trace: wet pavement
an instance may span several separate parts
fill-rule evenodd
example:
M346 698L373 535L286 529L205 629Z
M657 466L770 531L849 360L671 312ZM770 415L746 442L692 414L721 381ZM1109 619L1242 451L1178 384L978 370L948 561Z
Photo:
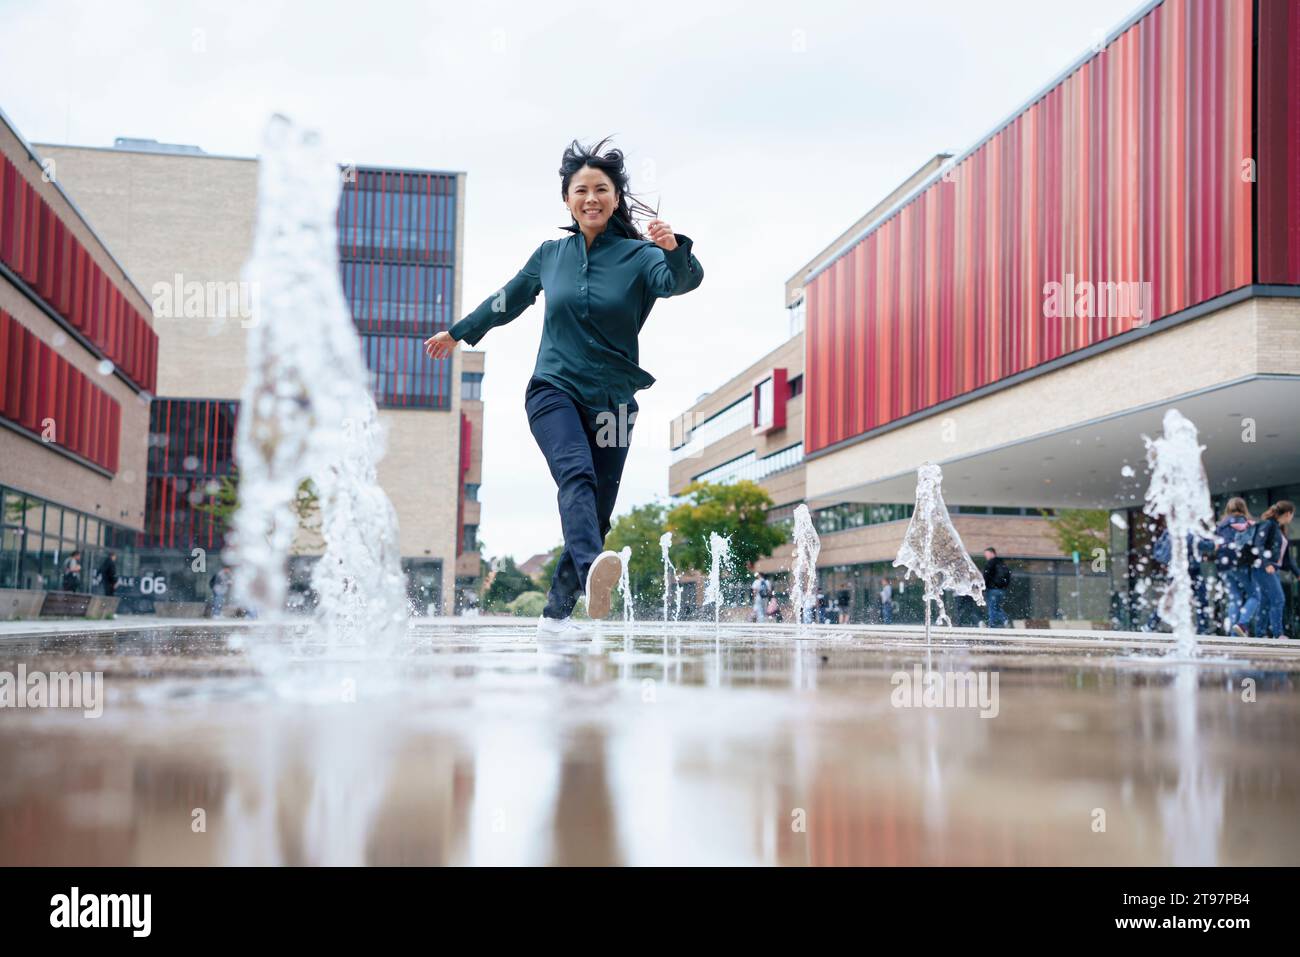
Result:
M931 648L917 629L814 628L800 641L789 626L606 624L590 641L538 641L526 622L418 624L401 654L385 658L316 646L309 632L277 640L267 623L143 624L0 635L0 673L103 672L102 715L91 719L75 708L0 707L0 864L952 864L1300 864L1300 643L1218 641L1193 665L1170 662L1171 642L1150 636L968 631L936 634Z

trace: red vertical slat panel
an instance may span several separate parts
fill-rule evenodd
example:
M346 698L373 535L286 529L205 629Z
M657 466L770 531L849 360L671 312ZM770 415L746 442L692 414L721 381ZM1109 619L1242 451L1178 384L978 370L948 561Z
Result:
M58 438L58 424L54 417L55 401L55 391L57 383L57 367L60 357L47 343L37 339L35 343L37 352L38 376L35 383L35 429L44 436L48 425L53 424L55 428L54 439Z
M60 446L67 447L68 398L69 384L72 368L71 364L65 360L61 360L58 364L53 415L56 422L56 440Z
M39 230L36 275L36 292L49 304L53 303L55 289L55 242L56 236L55 227L56 219L50 206L43 199L39 201L39 217L38 222Z
M111 399L110 413L109 449L106 464L109 469L115 473L118 471L120 462L121 423L121 416L122 412L120 403Z
M23 345L19 379L20 403L18 422L26 428L33 431L39 430L36 414L40 361L40 342L30 331L23 327L22 332Z
M0 399L4 416L12 421L19 421L21 417L21 393L23 378L23 354L25 343L25 328L15 319L11 318L8 323L6 358L6 376L3 386L3 394Z
M38 242L40 238L40 208L43 204L39 194L29 182L23 181L23 191L25 191L25 208L23 208L22 233L20 238L22 249L22 259L18 266L17 272L29 286L36 286L36 266L40 257Z
M11 320L8 314L0 309L0 416L5 416L5 393L9 382L16 377L15 371L10 368L9 363L10 352L9 335Z

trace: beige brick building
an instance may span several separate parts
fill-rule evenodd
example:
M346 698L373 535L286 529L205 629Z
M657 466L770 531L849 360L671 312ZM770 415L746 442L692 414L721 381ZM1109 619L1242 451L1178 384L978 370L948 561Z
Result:
M464 173L363 167L346 168L340 210L340 248L344 289L362 340L389 442L379 469L379 480L398 513L403 562L412 596L430 615L454 611L459 578L462 589L477 587L478 557L473 531L478 521L479 502L465 499L481 483L482 401L462 398L466 369L482 378L483 354L457 350L451 360L432 361L422 354L421 340L460 316ZM120 141L114 149L41 144L38 153L54 163L59 178L154 305L165 304L155 321L160 341L159 403L169 403L177 418L208 415L212 409L232 422L244 380L249 292L238 285L251 249L256 211L258 160L211 155L192 147L172 147L145 141ZM203 449L226 441L219 431L178 433L176 424L164 424L155 410L155 432ZM295 545L294 578L300 582L320 547L310 534L301 533ZM185 550L185 516L179 516L177 536L166 521L159 524L160 547ZM161 502L175 476L159 475ZM203 524L193 524L191 542L202 538ZM198 592L206 592L206 581L193 582Z

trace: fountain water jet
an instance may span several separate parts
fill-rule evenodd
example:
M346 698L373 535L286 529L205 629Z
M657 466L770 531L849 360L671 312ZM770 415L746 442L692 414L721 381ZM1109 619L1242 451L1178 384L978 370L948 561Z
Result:
M806 504L800 504L795 508L793 535L795 550L793 555L791 595L795 619L801 631L804 624L803 606L807 596L816 594L817 582L816 564L820 549L820 541Z
M1158 606L1159 616L1173 627L1177 656L1185 658L1196 658L1197 645L1193 611L1193 587L1190 579L1187 540L1214 539L1213 520L1207 478L1201 458L1204 447L1199 444L1196 426L1174 408L1165 412L1162 437L1154 439L1144 436L1151 473L1144 512L1150 516L1163 518L1170 538L1169 584Z
M663 618L665 625L668 621L668 614L669 594L671 586L670 571L675 575L675 569L669 557L669 551L672 539L672 532L664 532L660 537L659 541L662 555L664 574L663 609Z
M984 585L983 576L966 551L958 533L953 526L941 492L942 472L938 465L926 462L918 470L915 507L905 536L893 565L906 568L905 579L914 573L924 585L926 640L930 640L931 602L938 608L938 624L952 626L944 608L942 594L944 590L974 598L980 605L984 605Z
M710 532L709 549L711 560L710 576L705 591L704 604L712 603L714 607L715 619L715 626L719 621L719 614L722 601L722 595L720 578L722 565L730 560L730 539L715 532Z
M320 598L315 615L329 642L389 649L407 632L409 613L401 569L396 513L377 481L377 465L386 444L358 337L340 288L336 220L341 183L338 165L328 158L318 135L276 115L267 126L259 167L259 200L253 251L243 276L259 290L258 309L248 336L248 376L243 388L236 440L236 458L240 474L240 506L232 520L229 545L224 556L233 566L234 599L274 619L282 618L286 588L285 562L299 524L292 505L304 479L311 479L318 497L325 550L312 572L312 584Z
M629 566L631 554L631 546L624 546L619 553L621 565L620 577L618 587L623 600L623 618L626 625L634 622L633 596L630 588L629 573Z

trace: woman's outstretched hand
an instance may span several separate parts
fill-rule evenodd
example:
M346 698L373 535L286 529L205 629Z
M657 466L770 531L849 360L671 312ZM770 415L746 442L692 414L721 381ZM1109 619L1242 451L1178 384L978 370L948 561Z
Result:
M648 228L650 240L667 252L677 248L678 243L670 226L665 222L657 218L649 221Z
M451 355L457 344L457 340L451 337L449 331L442 331L424 341L425 353L432 359L445 358Z

